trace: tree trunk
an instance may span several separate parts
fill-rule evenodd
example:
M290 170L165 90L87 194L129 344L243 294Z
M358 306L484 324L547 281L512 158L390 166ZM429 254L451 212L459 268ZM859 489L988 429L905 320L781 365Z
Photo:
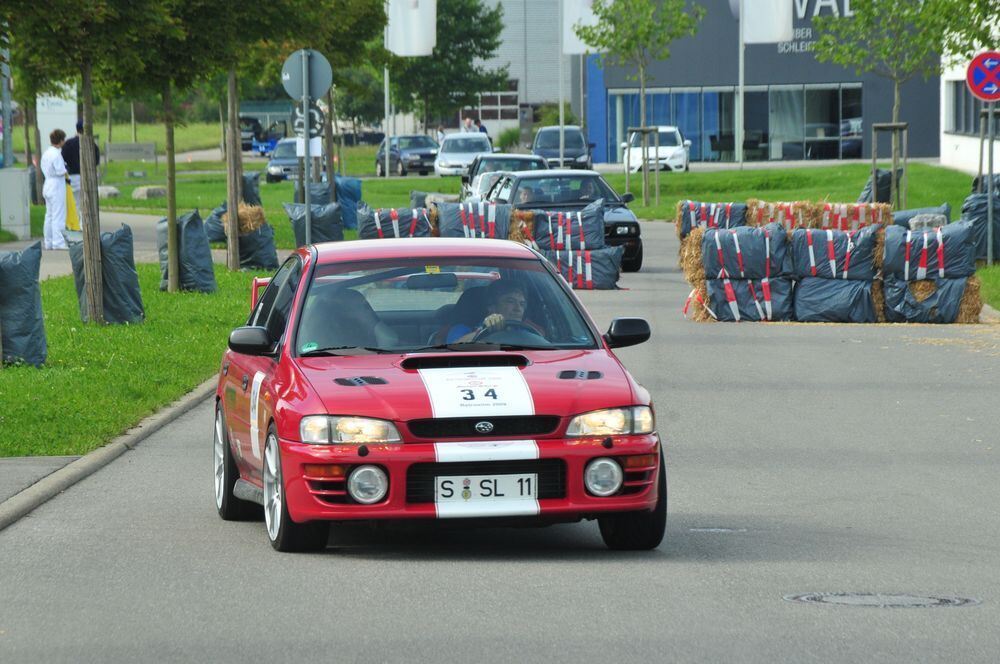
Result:
M168 292L177 292L179 288L179 259L176 211L176 184L174 130L174 110L172 100L171 82L165 85L162 95L164 111L164 121L166 137L167 195L167 241L168 263Z
M133 100L130 104L131 122L131 126L132 142L137 144L137 129L135 115L135 103Z
M899 167L901 149L898 132L893 130L891 134L892 142L892 157L890 181L890 204L899 210L899 199L900 197L896 174ZM893 80L894 96L892 115L892 123L899 123L900 99L900 90L901 84L899 80Z
M337 197L334 164L334 155L335 145L333 123L335 116L335 109L333 97L332 87L327 93L328 118L324 128L324 138L326 145L326 160L328 183L331 194L331 200L336 203Z
M36 199L40 205L44 203L43 187L44 181L40 168L40 162L42 150L42 145L40 131L37 121L37 97L32 102L31 113L32 121L35 139L35 144L38 149L38 158L39 162L36 166L35 190L35 195Z
M230 270L238 270L240 266L238 239L238 209L242 196L241 141L238 117L238 92L235 68L231 68L228 75L228 117L227 168L227 265Z
M641 144L642 160L642 187L643 205L649 207L649 179L648 156L648 135L643 131ZM646 87L645 74L645 67L641 60L638 68L640 87L640 127L646 127L646 106L645 91Z
M85 62L81 68L82 82L83 132L80 142L81 196L79 208L83 239L85 293L87 300L87 318L91 323L103 323L103 287L102 264L97 187L97 176L93 136L93 91L92 66L90 62Z
M107 110L107 135L105 141L105 145L109 144L113 142L112 137L112 129L113 125L112 112L112 106L113 102L109 96Z
M221 133L221 139L220 146L223 158L225 159L228 152L227 147L227 139L225 115L225 102L220 99L219 104L219 117Z
M24 153L25 155L25 164L29 166L32 164L32 150L31 146L29 122L27 109L24 109L23 118L23 129L25 145Z

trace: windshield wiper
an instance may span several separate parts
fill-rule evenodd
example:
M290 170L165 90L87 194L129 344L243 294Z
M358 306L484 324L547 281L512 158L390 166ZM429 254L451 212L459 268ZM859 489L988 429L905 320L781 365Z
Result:
M375 347L353 346L332 346L328 347L314 349L300 353L301 357L318 356L343 356L393 353L397 351Z

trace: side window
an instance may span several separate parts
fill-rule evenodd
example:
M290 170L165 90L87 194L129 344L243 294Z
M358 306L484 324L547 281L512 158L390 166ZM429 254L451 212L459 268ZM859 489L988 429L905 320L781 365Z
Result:
M271 338L277 340L281 338L287 325L294 297L298 287L301 275L301 265L296 257L292 268L287 278L277 291L273 306L265 324Z
M298 275L302 269L298 257L293 257L288 259L274 275L249 320L247 325L267 327L270 333L273 326L269 323L276 306L286 289L290 280L293 282L291 287L293 293L298 281Z
M513 185L513 178L505 178L498 186L497 193L495 197L496 201L502 203L507 203L510 201L510 197Z

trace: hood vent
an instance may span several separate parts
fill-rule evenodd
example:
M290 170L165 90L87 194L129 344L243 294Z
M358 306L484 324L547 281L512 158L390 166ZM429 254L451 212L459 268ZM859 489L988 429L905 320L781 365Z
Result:
M598 371L568 370L563 370L558 375L558 379L571 380L594 380L602 378L603 374Z
M492 367L504 367L508 366L523 367L529 363L525 356L507 353L492 355L438 355L409 357L402 362L401 367L406 370L441 368Z
M359 376L361 377L343 378L337 378L333 381L339 385L346 386L383 385L388 383L385 379L377 377L367 376Z

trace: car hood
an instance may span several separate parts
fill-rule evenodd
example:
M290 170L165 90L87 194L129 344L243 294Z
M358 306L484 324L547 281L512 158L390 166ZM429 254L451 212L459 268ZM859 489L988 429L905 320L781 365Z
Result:
M559 150L558 147L551 149L537 148L533 150L533 154L540 156L547 159L555 158L559 158ZM564 158L575 158L579 156L586 155L588 152L586 148L572 148L566 147L564 150Z
M478 156L485 153L479 152L472 153L438 153L437 157L439 161L451 164L460 163L467 166Z
M294 166L298 164L298 159L294 157L283 157L279 158L271 158L268 163L269 166Z
M637 216L627 207L616 204L605 208L604 219L605 223L624 222L638 222Z
M598 409L632 404L636 398L632 380L615 357L604 349L471 354L467 353L350 356L297 358L295 363L314 389L330 414L345 414L380 418L403 422L415 419L462 416L479 417L526 414L566 416ZM458 388L471 380L491 374L501 375L500 397L510 402L490 402L479 394L480 404L463 403ZM438 368L431 365L446 363L465 364L483 362L498 365ZM511 357L525 357L528 363L520 367L508 366Z

